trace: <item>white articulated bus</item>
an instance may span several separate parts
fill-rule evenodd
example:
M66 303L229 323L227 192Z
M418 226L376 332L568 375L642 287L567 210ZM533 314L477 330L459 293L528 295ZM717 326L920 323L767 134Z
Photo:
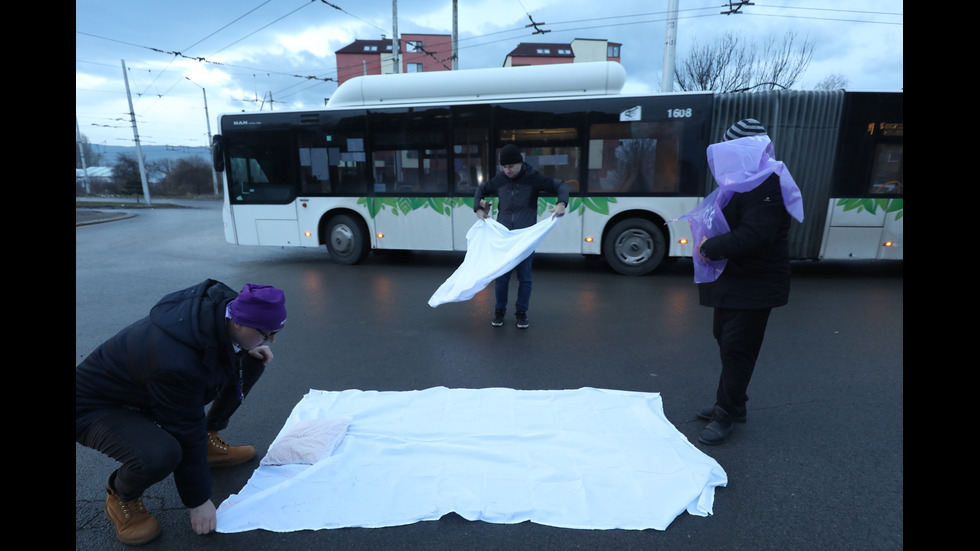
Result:
M812 92L621 94L626 75L620 64L603 62L559 65L358 77L341 85L323 110L238 113L222 115L213 144L215 169L223 173L225 237L230 243L261 246L326 246L333 261L352 265L374 250L466 251L466 232L474 224L473 197L476 186L496 173L497 152L509 142L520 146L530 164L548 176L566 181L571 191L567 213L536 251L602 256L619 274L648 274L666 259L692 255L688 223L671 221L690 211L715 186L706 164L706 150L736 119L754 117L766 124L779 160L785 161L803 193L807 220L791 229L791 253L794 258L902 258L902 93ZM539 199L539 217L546 217L556 197Z

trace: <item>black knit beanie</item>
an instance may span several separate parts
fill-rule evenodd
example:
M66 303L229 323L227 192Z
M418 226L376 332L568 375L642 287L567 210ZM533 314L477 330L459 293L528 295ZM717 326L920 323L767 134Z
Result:
M520 148L513 144L507 144L500 150L499 161L500 165L504 166L514 164L523 163L523 157Z

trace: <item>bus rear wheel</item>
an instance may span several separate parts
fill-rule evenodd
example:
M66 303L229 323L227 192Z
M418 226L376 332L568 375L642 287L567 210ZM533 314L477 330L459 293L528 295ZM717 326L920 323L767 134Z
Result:
M664 258L666 249L665 238L663 234L652 221L640 218L633 218L620 221L613 226L604 239L603 248L603 254L610 267L620 274L634 276L649 274L658 267Z
M366 231L358 221L347 215L338 215L330 220L326 229L326 245L333 262L349 265L361 262L369 252L369 245L367 238Z

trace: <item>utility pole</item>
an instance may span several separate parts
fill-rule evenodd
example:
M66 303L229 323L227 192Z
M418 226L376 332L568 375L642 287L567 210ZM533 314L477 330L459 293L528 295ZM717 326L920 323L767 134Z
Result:
M458 13L457 0L453 0L452 43L452 70L458 70Z
M673 87L675 67L674 66L676 51L676 42L677 20L678 6L679 0L668 0L668 13L666 31L662 80L662 85L661 89L662 93L669 93L673 91Z
M121 60L127 97L133 129L136 151L143 191L146 203L149 207L151 201L144 160L142 153L131 95L128 82L128 77L124 60Z
M400 47L400 40L398 32L397 0L392 0L393 8L393 57L394 73L396 74L401 73L401 65L399 53Z
M91 191L89 181L87 167L83 145L81 141L81 136L78 125L77 118L76 116L76 142L79 152L83 173L83 185L86 195L89 195Z
M184 78L202 89L204 103L204 107L207 125L207 130L209 153L209 163L211 167L213 186L215 197L219 197L219 192L217 174L214 165L212 136L206 94L206 89L192 80L188 77Z

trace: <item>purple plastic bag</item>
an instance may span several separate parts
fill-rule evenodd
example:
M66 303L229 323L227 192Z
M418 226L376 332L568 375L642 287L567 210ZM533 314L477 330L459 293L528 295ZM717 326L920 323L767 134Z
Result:
M702 258L698 251L699 246L703 239L726 233L731 230L721 211L722 207L717 204L720 189L716 189L691 211L676 220L687 219L690 225L695 249L693 257L695 283L704 283L714 281L719 277L727 263L727 260L710 261Z
M691 228L695 250L693 255L695 283L705 283L714 281L722 274L728 260L713 261L704 259L698 253L702 240L727 233L731 230L721 211L735 193L741 193L753 189L775 172L779 176L785 208L792 217L801 222L803 218L802 196L796 183L783 162L773 159L774 149L769 137L762 135L742 138L710 145L707 150L709 168L719 186L691 211L675 220L688 219Z

